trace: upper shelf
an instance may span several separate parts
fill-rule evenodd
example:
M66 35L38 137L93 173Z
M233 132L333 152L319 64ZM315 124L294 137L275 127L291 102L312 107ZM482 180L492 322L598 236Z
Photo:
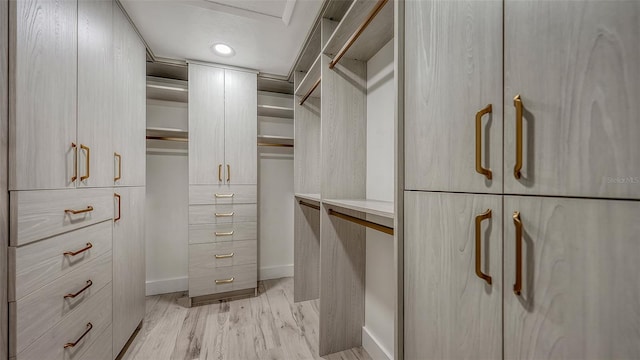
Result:
M314 62L311 67L303 78L298 86L295 91L295 95L303 97L320 97L320 92L318 89L317 83L320 79L321 73L320 62L321 64L321 54L319 54Z
M351 59L356 59L362 61L367 61L374 55L387 43L393 38L394 26L394 11L393 1L385 0L372 1L370 0L355 0L352 5L344 16L327 42L322 52L327 55L340 57L344 56ZM378 7L380 12L373 14Z
M259 146L270 146L268 145L278 146L293 147L294 143L294 139L290 137L279 136L263 135L258 135L257 139Z
M188 82L181 80L169 79L150 76L147 76L147 82L146 87L148 99L151 99L180 102L188 103Z
M300 199L307 200L312 202L316 204L318 204L322 201L321 200L320 194L306 194L296 193L295 196L296 197Z
M392 219L394 218L394 203L392 202L375 200L361 199L323 199L322 202L329 205L366 213Z
M293 118L293 108L279 106L271 105L265 105L259 104L257 107L257 112L258 116L276 117L285 118Z

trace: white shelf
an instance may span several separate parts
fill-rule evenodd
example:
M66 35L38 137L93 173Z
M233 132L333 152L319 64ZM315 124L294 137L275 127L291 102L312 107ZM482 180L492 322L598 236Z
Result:
M322 203L346 209L358 211L391 219L394 219L394 203L392 202L364 199L323 199Z
M148 75L146 87L148 99L152 99L170 101L179 102L188 103L188 82L181 80L168 79L149 76Z
M295 95L300 96L305 96L309 90L313 87L320 78L321 74L321 70L320 66L321 60L321 54L319 54L314 62L298 86L295 91ZM319 87L316 87L312 93L311 93L310 97L320 97Z
M307 194L297 193L296 192L295 197L300 199L305 200L318 204L322 201L321 200L320 194Z
M276 144L293 145L295 140L291 137L280 136L262 135L258 135L257 140L262 143L272 144Z
M263 105L261 104L257 106L257 115L260 116L272 117L287 118L293 118L293 108L280 106L270 105Z

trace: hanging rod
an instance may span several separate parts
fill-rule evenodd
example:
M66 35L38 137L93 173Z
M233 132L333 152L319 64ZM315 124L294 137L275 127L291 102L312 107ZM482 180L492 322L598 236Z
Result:
M338 52L333 60L329 64L329 68L333 69L335 66L346 53L377 15L389 0L379 0L375 6L368 15L366 19L359 26L343 46Z
M261 142L257 143L258 146L262 146L277 147L294 147L294 145L290 144L271 143L259 143Z
M299 104L299 105L303 105L305 102L315 90L319 85L321 81L321 78L318 78L318 79L310 89L304 96L301 100Z
M318 210L320 210L320 206L312 204L299 200L299 204L305 206Z
M355 217L329 209L328 213L339 218L373 229L390 235L394 235L394 228L382 225L366 220Z
M188 142L188 139L186 138L172 137L152 136L146 136L146 139L149 140L158 140L171 141L184 142Z

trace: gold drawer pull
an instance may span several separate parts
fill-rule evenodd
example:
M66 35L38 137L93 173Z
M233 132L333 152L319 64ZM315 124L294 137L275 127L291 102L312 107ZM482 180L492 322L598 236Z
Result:
M218 167L218 176L219 182L220 182L224 181L222 179L222 164L219 164Z
M232 253L226 254L217 254L216 253L215 258L218 259L230 258L234 256L234 255L233 251Z
M491 219L492 215L492 210L488 209L483 213L475 217L475 245L476 249L475 258L475 270L476 274L479 278L485 280L490 286L492 283L492 277L482 272L482 268L481 263L482 263L481 230L481 225L482 221L487 219Z
M215 216L218 217L232 217L234 214L234 212L229 212L231 213L215 213Z
M514 97L514 105L516 109L516 162L514 168L514 176L517 180L521 178L521 171L523 164L523 106L521 97L519 94Z
M231 165L227 164L227 183L229 183L231 178L231 173L230 166Z
M216 197L214 198L232 198L234 197L234 193L228 194L217 194L217 192L214 196Z
M118 175L114 177L114 181L118 181L121 179L122 165L122 159L121 155L115 152L114 153L114 157L118 159Z
M232 278L219 280L215 280L216 285L219 284L223 284L232 283L234 280L233 276Z
M492 114L492 104L490 104L481 110L477 112L476 117L476 172L485 176L488 180L492 180L492 170L482 167L482 117L486 114Z
M76 144L72 142L71 145L74 152L74 173L72 177L71 178L71 182L73 182L77 180L78 170L78 155L77 146Z
M64 296L65 300L67 298L74 298L76 297L93 285L91 284L93 284L91 280L88 280L86 283L87 285L77 292L75 293L71 293Z
M513 219L516 231L515 233L516 251L516 268L515 283L513 287L513 290L516 295L521 295L522 283L522 223L519 211L515 211L513 215Z
M80 179L82 181L87 180L90 176L90 149L89 147L82 144L80 146L81 149L86 151L86 171L87 171L86 175L81 176Z
M215 232L215 236L232 236L234 233L234 231L229 231L231 232Z
M68 256L75 256L86 251L87 251L92 248L93 245L90 242L85 244L87 245L83 248L74 252L68 251L63 253L63 255Z
M93 327L92 323L88 322L86 326L87 328L87 330L74 342L66 343L64 346L65 349L74 347L90 332Z
M79 214L93 211L95 209L91 206L87 206L87 208L79 210L69 209L65 209L64 211L65 213L74 214Z

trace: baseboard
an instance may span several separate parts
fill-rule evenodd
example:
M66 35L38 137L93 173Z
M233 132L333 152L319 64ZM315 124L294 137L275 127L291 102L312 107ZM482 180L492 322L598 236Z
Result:
M371 357L374 360L393 360L393 356L388 352L388 350L383 348L378 340L370 333L366 327L362 327L362 345L363 347Z
M188 279L187 275L182 277L170 278L166 279L146 281L146 296L161 294L177 292L184 291L188 291Z
M276 279L286 277L292 277L294 272L293 264L288 265L275 266L263 267L259 268L259 280L263 280Z

